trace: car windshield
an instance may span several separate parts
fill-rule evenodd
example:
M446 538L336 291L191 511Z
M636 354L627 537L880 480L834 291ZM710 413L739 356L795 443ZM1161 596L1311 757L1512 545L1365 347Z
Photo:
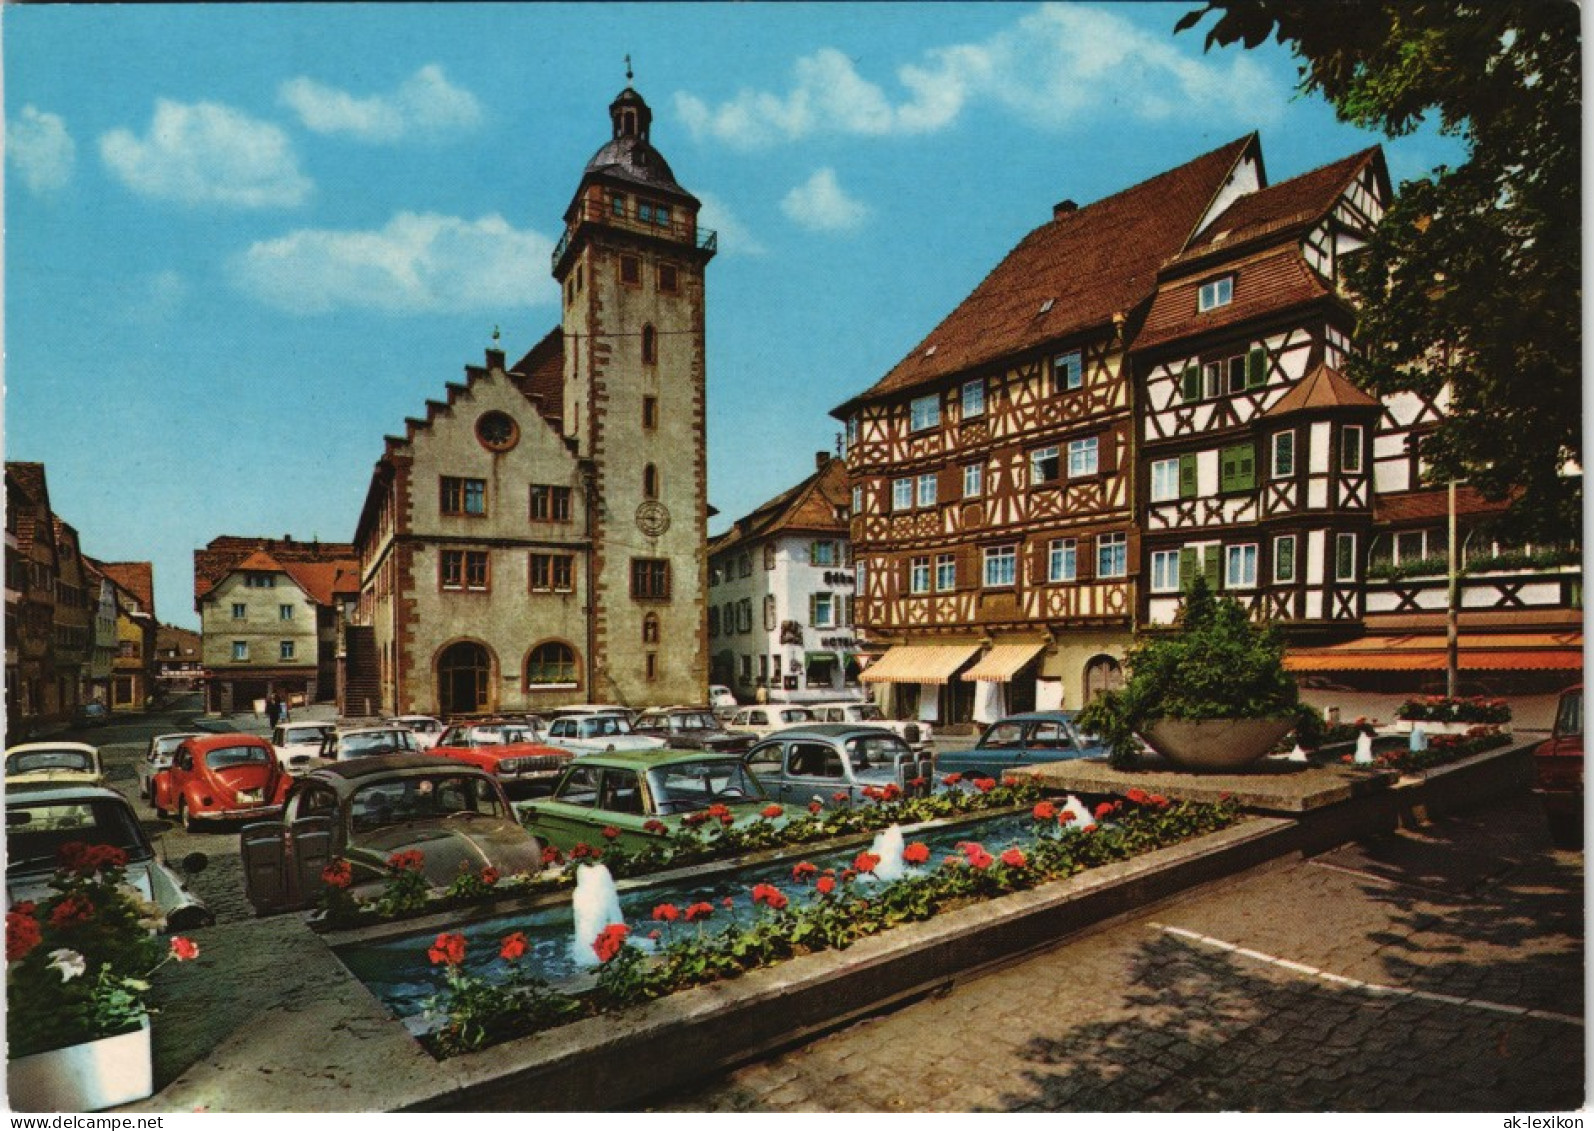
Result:
M10 755L6 758L5 771L7 775L57 770L93 772L93 759L87 752L65 748L21 752Z
M404 728L384 731L349 734L341 738L339 755L340 759L379 755L399 751L415 751L417 747L413 734Z
M850 764L855 771L865 770L873 766L892 767L899 756L911 756L911 752L905 742L894 734L882 733L851 738L846 741L845 747Z
M788 723L808 722L815 721L815 717L810 710L803 708L789 708L780 710L778 714L781 721Z
M273 755L263 747L251 745L241 745L215 748L209 751L204 755L205 764L212 770L219 770L242 765L266 764L273 760Z
M982 736L978 745L983 748L1020 747L1023 742L1023 727L1020 722L1002 721L991 726Z
M123 849L132 861L147 860L154 854L128 803L114 798L83 798L44 802L10 802L7 807L7 874L31 872L54 866L61 848L72 842L109 845Z
M1555 734L1559 737L1581 736L1583 732L1583 695L1581 691L1566 694L1561 698L1555 724Z
M761 801L766 797L763 787L739 759L720 758L677 763L648 770L648 780L656 812L662 815L693 812L717 803Z
M155 740L155 754L160 755L169 755L174 752L181 743L194 735L185 734L159 737Z
M506 809L493 783L481 775L440 773L430 775L382 780L363 785L355 791L350 800L351 829L356 834L407 822L445 818L457 813L471 813L489 817L505 818Z
M322 727L294 727L286 729L283 733L283 745L296 744L319 743L325 736L327 729Z
M712 715L707 713L684 713L671 716L671 728L678 730L708 730L715 729L717 725Z

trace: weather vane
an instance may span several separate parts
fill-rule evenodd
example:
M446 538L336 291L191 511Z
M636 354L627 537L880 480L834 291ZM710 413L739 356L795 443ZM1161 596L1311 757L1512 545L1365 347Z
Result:
M627 84L630 84L633 79L633 74L630 54L626 54L625 59Z

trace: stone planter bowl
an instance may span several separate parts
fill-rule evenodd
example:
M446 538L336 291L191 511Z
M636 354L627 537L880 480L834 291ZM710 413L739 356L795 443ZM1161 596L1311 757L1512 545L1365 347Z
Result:
M1214 772L1240 769L1259 759L1293 728L1294 722L1288 719L1231 719L1198 720L1160 719L1147 725L1140 733L1150 746L1176 766L1184 770Z

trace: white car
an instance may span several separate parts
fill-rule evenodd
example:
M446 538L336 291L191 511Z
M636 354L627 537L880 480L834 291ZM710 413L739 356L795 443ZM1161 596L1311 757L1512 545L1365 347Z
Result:
M629 718L614 714L588 714L584 715L570 715L553 719L541 741L545 745L568 750L575 754L622 751L656 750L667 745L664 739L634 733Z
M155 775L171 766L175 752L182 742L190 738L204 737L203 732L182 732L159 735L152 738L143 758L136 769L140 798L151 799L151 781Z
M932 728L929 724L913 720L896 720L887 718L878 706L871 702L821 702L805 704L813 713L816 721L827 723L849 723L870 725L890 730L902 737L907 744L918 753L930 749L933 736Z
M336 730L326 736L320 746L319 756L322 760L330 762L397 753L424 753L415 734L405 727L394 725L383 725Z
M437 718L421 715L404 715L385 720L386 725L401 726L411 731L415 736L422 750L428 750L435 746L443 733L444 726Z
M46 741L13 746L5 752L5 782L7 786L30 782L88 785L105 785L103 766L98 748L83 743Z
M738 708L726 725L728 729L753 732L762 738L781 730L818 721L813 712L804 706L771 703Z
M323 741L336 730L331 723L290 723L275 726L270 740L280 765L291 774L303 773L311 767L320 754Z
M729 687L722 685L710 685L708 689L708 705L715 715L722 721L734 714L740 704Z

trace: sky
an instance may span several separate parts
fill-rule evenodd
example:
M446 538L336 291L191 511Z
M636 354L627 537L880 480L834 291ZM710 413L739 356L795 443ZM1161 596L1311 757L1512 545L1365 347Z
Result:
M720 237L706 287L710 533L805 477L841 429L829 410L875 383L1066 197L1085 205L1256 130L1271 183L1382 142L1395 185L1464 158L1460 142L1427 128L1395 141L1339 123L1323 100L1297 93L1297 62L1279 46L1203 51L1201 31L1172 31L1192 2L1147 4L474 4L6 6L0 11L5 113L5 458L45 463L53 507L97 559L153 561L159 619L194 628L192 553L220 533L350 541L381 443L481 358L496 326L515 359L560 319L548 260L584 164L609 137L608 104L625 85L625 57L655 115L651 137Z

